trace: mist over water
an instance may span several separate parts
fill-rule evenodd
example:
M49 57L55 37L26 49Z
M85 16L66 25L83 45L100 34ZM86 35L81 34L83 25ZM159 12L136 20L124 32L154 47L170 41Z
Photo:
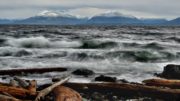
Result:
M156 26L152 27L120 26L0 26L0 69L21 68L28 68L55 67L67 67L73 69L82 68L86 68L92 70L98 74L104 74L117 77L120 79L126 79L130 81L140 82L144 79L153 77L153 74L157 72L161 72L166 64L173 63L180 63L180 27L158 27Z

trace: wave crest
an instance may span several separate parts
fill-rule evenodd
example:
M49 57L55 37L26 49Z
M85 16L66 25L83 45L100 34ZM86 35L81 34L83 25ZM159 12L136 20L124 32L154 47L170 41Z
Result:
M50 41L47 39L43 37L29 37L31 38L26 38L14 39L8 40L8 44L12 46L18 47L29 48L46 48L50 47Z
M143 51L113 51L115 52L110 52L106 54L106 57L118 57L120 59L124 59L136 61L143 62L152 62L161 61L175 59L176 57L176 55L172 53L166 52L159 52Z
M73 47L71 48L78 47L82 44L80 42L76 41L51 41L48 39L44 37L29 37L31 38L26 38L12 39L8 40L8 42L7 43L11 46L17 47L28 48L66 48Z

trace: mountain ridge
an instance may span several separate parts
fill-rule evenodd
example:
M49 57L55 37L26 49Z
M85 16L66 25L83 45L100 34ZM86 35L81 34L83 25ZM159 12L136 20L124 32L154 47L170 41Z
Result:
M16 20L0 19L0 24L27 24L34 25L32 24L39 25L77 25L81 24L94 25L180 25L180 17L169 21L165 19L145 18L137 18L131 15L125 15L121 13L117 12L108 12L96 15L90 18L80 17L75 16L67 13L61 12L59 12L47 11L46 10L40 13L35 16L30 17L25 19Z

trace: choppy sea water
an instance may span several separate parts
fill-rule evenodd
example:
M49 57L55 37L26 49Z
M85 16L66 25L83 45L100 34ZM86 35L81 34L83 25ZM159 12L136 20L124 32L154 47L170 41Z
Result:
M0 28L0 69L22 68L26 68L57 67L65 67L73 69L82 68L93 70L97 75L102 74L111 76L115 76L119 79L125 79L129 81L139 82L145 79L154 77L154 73L162 72L164 66L171 63L176 63L177 65L180 61L180 27L161 27L155 26L151 27L125 26L26 26L22 25L16 26L5 26L1 25ZM45 80L49 77L61 75L55 72L54 73L39 75L29 75L30 78L35 79ZM87 78L76 79L74 76L74 81L86 81ZM93 76L88 79L92 80Z

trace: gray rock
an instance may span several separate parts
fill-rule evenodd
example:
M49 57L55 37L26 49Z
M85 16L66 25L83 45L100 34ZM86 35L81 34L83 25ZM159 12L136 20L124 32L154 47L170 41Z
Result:
M116 82L117 80L117 78L116 77L112 77L101 75L97 77L96 76L95 81L99 81L112 82Z
M170 64L168 64L168 65L164 67L164 69L162 73L157 75L158 76L169 79L180 79L180 65Z
M87 77L94 74L95 73L91 70L85 69L78 69L74 71L73 70L72 74L77 75L79 75Z

